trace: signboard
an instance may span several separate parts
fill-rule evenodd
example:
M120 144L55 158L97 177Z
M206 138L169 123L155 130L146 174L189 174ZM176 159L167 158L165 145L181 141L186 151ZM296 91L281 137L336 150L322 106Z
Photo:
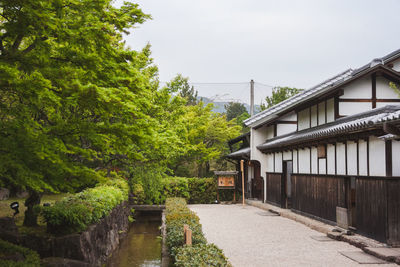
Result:
M218 187L222 189L233 189L235 186L235 181L234 176L219 176L218 179Z

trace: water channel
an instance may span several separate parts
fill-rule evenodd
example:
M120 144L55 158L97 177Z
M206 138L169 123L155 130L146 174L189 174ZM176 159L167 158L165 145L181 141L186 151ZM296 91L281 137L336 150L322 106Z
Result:
M162 241L160 237L161 216L161 212L147 211L144 212L136 211L135 220L132 224L126 238L121 243L119 248L114 254L106 266L111 267L156 267L161 266L161 253Z

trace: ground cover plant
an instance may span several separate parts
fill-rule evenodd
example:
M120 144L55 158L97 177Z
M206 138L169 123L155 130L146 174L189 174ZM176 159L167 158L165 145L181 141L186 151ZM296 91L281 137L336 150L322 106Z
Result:
M83 231L91 224L95 223L109 214L113 208L120 204L124 201L128 199L129 189L127 182L121 179L114 179L108 181L93 188L87 189L81 192L64 198L60 201L56 202L53 206L43 208L43 215L47 223L47 229L50 233L58 235Z
M202 227L199 221L199 217L187 207L186 200L182 198L168 198L166 201L166 208L165 212L166 216L166 230L167 232L166 243L169 249L171 255L175 261L176 266L184 267L211 266L231 266L221 250L212 244L207 244L207 241L202 231ZM184 244L184 237L183 228L187 224L192 231L192 246L188 246Z
M0 239L0 266L7 267L33 267L40 266L40 260L39 255L35 252L27 248L16 245Z

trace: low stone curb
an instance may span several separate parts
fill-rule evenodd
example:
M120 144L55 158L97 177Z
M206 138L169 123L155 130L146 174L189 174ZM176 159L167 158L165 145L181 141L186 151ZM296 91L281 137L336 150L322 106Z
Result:
M386 245L375 240L362 236L356 234L354 235L344 235L343 233L332 231L337 227L330 225L326 224L318 221L299 214L295 213L290 210L284 209L271 205L267 203L262 203L258 201L250 200L246 200L246 204L265 210L270 211L276 213L285 218L287 218L303 224L312 229L322 233L335 240L346 242L352 245L361 249L365 252L376 257L390 262L394 262L400 265L400 256L387 255L381 251L377 250L377 248L387 248Z
M166 242L166 235L167 237L166 228L165 217L165 213L163 210L162 215L162 224L161 228L162 238L162 242L161 261L161 267L168 267L170 264L170 257L168 249Z

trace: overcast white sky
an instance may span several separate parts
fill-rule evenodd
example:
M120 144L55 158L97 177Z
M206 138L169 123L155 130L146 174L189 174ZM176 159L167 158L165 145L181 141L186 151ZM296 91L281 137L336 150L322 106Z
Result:
M152 46L154 62L159 68L160 81L169 81L178 73L188 76L193 83L238 83L247 82L251 79L264 84L308 88L348 68L356 68L367 63L374 58L383 56L400 47L400 0L275 0L139 0L131 2L138 3L145 13L151 14L153 19L134 29L130 35L126 37L127 44L134 49L141 49L148 41ZM204 85L194 84L200 95L206 96L219 95L248 102L248 84L226 85ZM256 103L270 92L270 88L266 86L256 85Z

